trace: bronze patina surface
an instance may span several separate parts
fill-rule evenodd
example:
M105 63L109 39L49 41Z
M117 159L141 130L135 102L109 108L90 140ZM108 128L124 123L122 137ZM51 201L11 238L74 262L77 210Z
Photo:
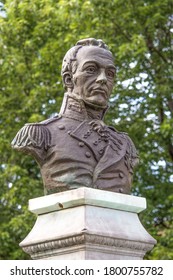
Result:
M17 134L12 143L13 148L17 149L30 154L35 158L40 167L46 195L47 194L54 193L81 187L88 187L129 194L132 183L133 170L138 161L138 156L134 144L126 133L120 132L112 127L106 126L103 120L104 115L108 107L108 101L113 88L115 72L115 67L112 54L102 40L98 40L90 38L79 41L79 42L67 52L64 58L62 68L62 75L63 81L66 91L61 109L58 116L39 123L30 123L25 125Z

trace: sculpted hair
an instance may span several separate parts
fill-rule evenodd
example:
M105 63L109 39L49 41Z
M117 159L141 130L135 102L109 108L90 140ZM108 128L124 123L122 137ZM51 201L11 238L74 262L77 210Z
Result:
M77 54L79 50L80 49L84 46L94 46L99 47L105 49L110 52L107 45L101 40L99 38L98 40L93 38L86 38L88 39L83 39L77 42L75 46L68 50L64 57L62 65L62 69L61 73L62 77L67 74L69 74L71 75L75 73L77 68ZM64 86L66 86L65 84L64 82Z

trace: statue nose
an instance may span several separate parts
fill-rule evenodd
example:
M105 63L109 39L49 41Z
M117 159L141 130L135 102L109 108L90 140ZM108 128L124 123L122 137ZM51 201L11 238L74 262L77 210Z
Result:
M105 72L106 71L101 71L101 72L97 78L96 82L99 83L103 84L107 82L107 78Z

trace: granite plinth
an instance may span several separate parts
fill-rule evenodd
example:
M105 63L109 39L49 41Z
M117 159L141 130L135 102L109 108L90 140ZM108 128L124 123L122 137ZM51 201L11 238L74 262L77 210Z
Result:
M146 208L146 202L145 198L115 193L83 187L81 188L29 200L29 210L38 215L35 225L28 235L20 244L24 251L30 255L32 259L48 259L71 260L100 260L105 259L109 260L134 259L142 259L147 251L151 250L156 242L144 228L141 223L137 215Z

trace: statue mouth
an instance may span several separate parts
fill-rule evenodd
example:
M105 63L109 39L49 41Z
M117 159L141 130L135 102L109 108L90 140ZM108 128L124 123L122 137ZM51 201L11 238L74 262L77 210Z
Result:
M104 88L96 87L98 88L94 88L92 89L92 93L97 94L101 94L99 93L106 95L107 97L107 92Z

